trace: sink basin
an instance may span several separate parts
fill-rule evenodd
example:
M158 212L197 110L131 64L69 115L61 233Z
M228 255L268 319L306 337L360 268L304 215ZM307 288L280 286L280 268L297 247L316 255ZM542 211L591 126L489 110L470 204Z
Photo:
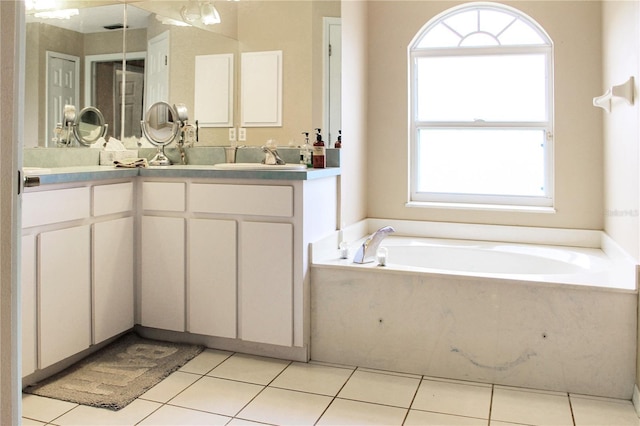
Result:
M214 169L223 170L305 170L307 169L306 165L300 164L269 165L260 163L220 163L213 166Z

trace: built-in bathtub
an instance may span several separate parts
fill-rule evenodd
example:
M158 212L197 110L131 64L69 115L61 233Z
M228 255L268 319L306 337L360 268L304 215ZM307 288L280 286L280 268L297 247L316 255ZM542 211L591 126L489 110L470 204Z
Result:
M628 399L632 396L635 380L637 302L635 263L602 232L394 221L367 220L312 245L311 286L311 358L318 361L346 364L432 376ZM383 225L393 225L398 232L382 241L388 252L385 266L370 263L361 265L352 263L353 255L366 236ZM351 241L349 258L341 259L337 244L341 240ZM491 234L500 242L491 242Z

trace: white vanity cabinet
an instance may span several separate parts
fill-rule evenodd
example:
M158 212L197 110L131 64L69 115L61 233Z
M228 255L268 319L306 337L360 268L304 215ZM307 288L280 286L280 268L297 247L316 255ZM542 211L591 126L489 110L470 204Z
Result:
M21 330L22 346L22 377L26 376L34 372L37 368L37 358L36 354L37 350L36 297L36 243L34 235L22 236L21 245L21 306L22 326Z
M135 263L134 248L135 233L134 228L134 218L131 214L134 208L134 187L132 181L119 184L93 186L92 217L97 218L113 218L96 222L92 226L92 249L93 259L92 263L93 291L93 343L99 343L133 327L134 323L134 267ZM128 216L119 217L124 214Z
M241 336L243 340L286 346L293 346L294 271L293 267L294 227L292 223L249 222L243 222L240 246L241 266L241 281L239 285L241 297Z
M128 329L133 326L134 265L133 248L135 234L133 213L134 187L132 181L109 184L87 182L71 187L56 185L26 192L22 196L22 277L23 377L48 367Z
M193 218L189 220L187 257L189 278L187 291L188 295L188 331L197 334L229 338L237 338L237 221L228 219Z
M184 217L185 205L185 182L142 182L141 192L142 196L141 240L140 267L141 286L140 309L140 324L147 327L176 331L185 331L185 221Z
M39 351L40 357L39 368L45 368L91 346L91 290L90 227L86 224L53 231L42 232L39 236L38 266L39 272Z
M142 326L164 330L181 331L209 338L210 345L221 349L260 352L260 348L290 348L281 353L304 359L307 355L309 322L308 279L308 243L336 229L336 177L312 180L230 179L207 179L189 178L171 180L151 177L140 179L141 205L141 272L140 322Z
M217 300L218 292L203 280L189 281L190 299L207 300L211 304L209 309L224 309L224 320L230 322L237 317L237 337L246 341L293 347L293 301L294 189L293 184L235 184L194 182L189 187L189 212L205 217L227 217L229 221L238 222L238 236L234 235L232 228L218 236L212 231L209 238L213 241L224 241L213 254L224 256L226 264L220 262L218 268L208 260L207 255L201 256L201 262L192 262L200 271L199 277L208 276L212 279L221 279L226 287L226 296L237 291L238 299L227 297L223 300ZM215 321L211 314L206 315L206 306L199 310L188 312L192 323L200 323L209 317L213 328ZM197 238L189 243L192 250L189 258L199 251ZM191 223L200 226L197 218ZM238 267L237 279L233 278ZM237 240L237 257L235 248ZM237 309L232 311L230 305Z

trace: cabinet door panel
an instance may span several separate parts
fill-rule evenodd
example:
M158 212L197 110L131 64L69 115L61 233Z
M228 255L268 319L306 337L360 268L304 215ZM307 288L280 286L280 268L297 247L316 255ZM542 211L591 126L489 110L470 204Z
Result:
M292 346L293 330L293 225L286 223L243 222L241 230L240 262L241 338L249 341L288 346ZM274 247L278 248L278 256L273 255Z
M189 268L189 331L193 333L230 338L236 338L237 333L236 320L237 289L236 280L237 273L236 260L237 247L236 238L236 222L231 220L192 219L189 224L189 252L188 256Z
M133 270L134 265L133 250L133 218L129 217L95 224L93 230L93 251L94 255L93 264L94 294L94 343L99 343L134 326L134 293Z
M39 329L40 368L44 368L81 351L89 347L91 340L90 247L90 228L88 225L41 233L39 237L39 262L40 270L39 303L40 310Z
M185 230L184 219L178 218L143 216L142 221L141 286L141 321L144 326L176 331L185 331Z
M23 228L80 219L88 217L90 212L90 191L88 187L82 187L80 188L74 188L28 193L22 194L22 226Z
M36 248L34 235L22 236L21 269L21 309L22 327L21 332L22 336L22 375L23 377L32 373L37 369L36 347L36 338L37 334L36 313Z

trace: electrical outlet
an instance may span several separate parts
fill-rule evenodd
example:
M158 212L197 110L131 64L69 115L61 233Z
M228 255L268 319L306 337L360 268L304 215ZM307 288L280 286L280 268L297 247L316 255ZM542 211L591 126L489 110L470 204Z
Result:
M229 141L234 142L236 141L236 130L233 126L232 128L229 128Z
M239 141L246 141L246 128L239 128L238 131L238 137Z

